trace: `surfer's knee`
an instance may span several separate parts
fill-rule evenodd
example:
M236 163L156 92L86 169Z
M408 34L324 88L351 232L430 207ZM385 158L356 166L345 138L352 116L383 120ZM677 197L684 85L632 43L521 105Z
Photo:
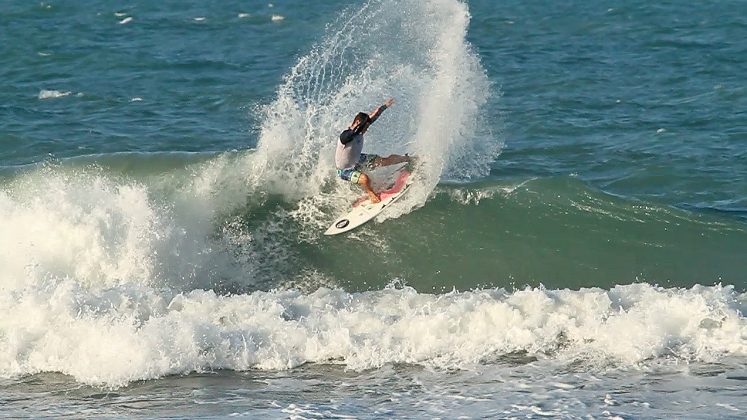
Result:
M361 173L358 178L358 179L357 183L362 185L369 186L370 186L370 179L365 173Z

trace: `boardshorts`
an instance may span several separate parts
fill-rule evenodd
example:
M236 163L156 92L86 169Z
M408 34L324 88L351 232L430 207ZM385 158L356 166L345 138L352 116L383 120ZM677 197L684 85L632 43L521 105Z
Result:
M360 183L360 177L363 172L363 169L373 169L373 164L376 158L380 157L375 154L369 154L361 153L357 164L350 168L342 169L338 169L337 173L340 178L346 181L356 184Z

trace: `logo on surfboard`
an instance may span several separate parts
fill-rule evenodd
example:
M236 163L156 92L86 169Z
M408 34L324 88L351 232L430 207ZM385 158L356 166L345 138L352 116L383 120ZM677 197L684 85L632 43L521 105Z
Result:
M346 215L334 222L324 233L326 235L334 235L354 229L370 220L380 213L405 192L408 188L410 184L409 180L410 172L404 169L399 172L393 185L386 190L381 191L379 195L381 202L373 205L365 196L353 203L352 208Z

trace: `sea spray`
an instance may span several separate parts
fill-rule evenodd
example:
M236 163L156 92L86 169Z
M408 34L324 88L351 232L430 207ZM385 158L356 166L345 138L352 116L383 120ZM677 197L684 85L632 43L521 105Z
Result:
M257 149L234 159L222 156L195 169L190 185L184 188L185 196L193 195L220 214L236 242L248 238L248 242L237 246L239 259L253 261L251 273L262 272L277 280L288 268L298 241L315 244L334 215L344 210L361 190L336 178L333 160L336 138L359 110L371 111L387 97L395 97L396 102L368 132L365 151L382 155L412 153L420 157L419 178L411 192L395 207L379 218L397 217L423 205L442 178L461 179L487 174L488 165L500 151L501 141L493 137L490 130L501 128L499 119L493 118L490 125L481 123L481 105L495 92L470 45L465 39L470 16L465 3L449 0L395 2L386 0L371 0L346 10L328 27L325 37L292 67L278 88L275 100L259 109L260 133ZM271 215L260 223L241 224L255 211ZM272 204L276 198L282 198L283 204ZM277 254L284 258L268 258ZM243 213L232 220L225 219Z
M269 186L295 200L324 193L327 201L339 212L352 197L350 186L341 182L329 182L334 176L333 155L337 137L358 111L371 111L387 97L395 97L396 102L368 132L364 151L383 155L413 153L420 157L419 179L412 191L389 216L397 216L423 205L442 177L460 178L484 175L502 145L481 122L481 107L494 91L469 43L465 39L470 16L466 4L451 0L403 1L373 0L345 11L328 29L323 41L298 61L279 88L276 101L265 107L257 153L252 158L252 183ZM317 211L312 219L329 219L329 214ZM492 128L500 129L499 118L491 118ZM321 203L311 208L327 208Z

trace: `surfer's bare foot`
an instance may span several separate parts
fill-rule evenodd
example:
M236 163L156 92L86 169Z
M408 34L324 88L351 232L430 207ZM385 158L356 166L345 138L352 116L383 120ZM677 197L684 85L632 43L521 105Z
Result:
M405 168L407 171L412 172L417 165L419 161L419 159L415 156L405 155L406 159L407 157Z
M379 203L381 200L375 193L371 192L369 192L368 194L371 202L373 204Z

